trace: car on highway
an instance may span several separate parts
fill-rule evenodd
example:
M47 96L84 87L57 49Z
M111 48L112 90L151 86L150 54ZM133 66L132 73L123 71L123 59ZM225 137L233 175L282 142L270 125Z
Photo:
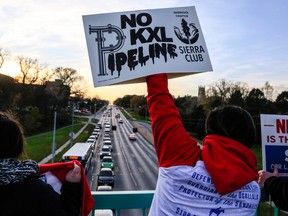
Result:
M91 144L93 149L95 148L96 140L95 138L88 138L86 141L86 143L90 143Z
M96 126L94 130L92 131L96 132L100 132L101 130L101 128L97 126Z
M115 176L113 170L109 168L101 168L101 169L98 175L98 186L101 185L108 185L112 187L114 186L114 182Z
M132 140L136 140L137 138L135 133L131 133L129 136L129 139Z
M105 140L111 141L110 135L108 133L108 136L103 136L103 141L107 141ZM105 134L107 134L106 132Z
M114 216L114 214L112 210L108 209L96 209L98 210L94 210L94 216Z
M101 168L111 168L113 171L114 167L114 161L111 156L104 156L101 161Z
M105 156L111 156L111 151L109 146L105 146L105 145L101 148L100 153L100 159L101 159Z
M96 190L99 191L112 191L112 187L108 185L101 185L99 186L98 186Z
M111 139L111 135L108 133L104 133L103 138L107 137Z
M100 132L95 132L94 130L91 134L93 137L94 135L97 140L100 135Z
M104 132L106 133L110 133L111 129L110 127L106 127L105 125Z
M123 119L119 119L118 123L119 121L119 123L123 123Z
M111 140L104 140L103 142L103 146L109 146L111 153L113 150L113 148Z

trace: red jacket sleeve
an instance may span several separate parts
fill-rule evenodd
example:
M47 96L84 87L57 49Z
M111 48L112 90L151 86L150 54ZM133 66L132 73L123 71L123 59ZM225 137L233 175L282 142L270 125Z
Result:
M148 97L147 99L149 112L152 124L152 128L156 153L158 158L159 167L168 167L180 165L187 165L194 166L197 160L199 160L201 152L200 148L197 144L197 141L190 136L184 128L179 112L168 89L168 82L166 74L160 74L156 75L148 76L146 81L147 83Z

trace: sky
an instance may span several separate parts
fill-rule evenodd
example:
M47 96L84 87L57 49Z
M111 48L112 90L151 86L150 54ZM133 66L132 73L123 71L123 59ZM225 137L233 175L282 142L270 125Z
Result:
M94 88L88 54L82 19L82 15L151 9L191 6L195 6L212 64L213 72L202 73L169 80L170 92L175 96L182 96L187 95L198 96L198 86L208 86L222 79L234 82L244 82L251 88L262 88L267 80L273 87L276 95L288 89L288 81L287 77L288 67L288 0L282 0L198 0L85 0L27 0L23 1L15 0L4 1L0 0L0 47L8 51L14 57L21 56L38 59L42 63L47 64L49 68L66 67L76 69L80 75L84 77L84 83L90 97L98 96L111 102L118 98L128 94L147 95L145 83L120 85L101 87ZM10 75L17 70L12 62L7 62L0 70L4 74Z

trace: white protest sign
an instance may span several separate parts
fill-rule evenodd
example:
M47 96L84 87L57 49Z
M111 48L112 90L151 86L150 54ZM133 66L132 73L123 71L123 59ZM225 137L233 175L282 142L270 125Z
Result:
M278 115L260 114L261 122L262 146L263 169L269 171L273 173L274 165L277 164L280 176L288 176L288 115Z
M180 7L174 8L147 10L88 15L83 15L83 21L90 62L95 87L117 84L143 82L146 76L163 72L168 73L169 78L177 77L199 72L213 71L204 38L196 12L195 7Z

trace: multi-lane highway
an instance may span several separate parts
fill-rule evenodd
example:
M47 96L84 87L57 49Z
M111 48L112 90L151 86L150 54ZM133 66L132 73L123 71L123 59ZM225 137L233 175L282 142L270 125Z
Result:
M103 124L107 121L111 123L111 126L116 126L116 130L111 130L110 134L111 136L113 148L112 155L115 165L114 164L115 181L113 189L114 191L133 190L154 190L156 185L157 177L158 173L157 160L155 153L154 146L148 141L138 132L136 133L137 139L135 140L130 140L129 136L133 131L133 126L125 117L120 110L113 106L111 112L102 113L98 116L99 122ZM99 153L103 143L104 130L102 129L99 137L96 143L92 165L87 175L90 182L91 190L96 190L97 186L97 176L100 170L100 158ZM124 123L119 123L119 118L114 117L119 114ZM147 132L151 131L150 125L145 125Z

